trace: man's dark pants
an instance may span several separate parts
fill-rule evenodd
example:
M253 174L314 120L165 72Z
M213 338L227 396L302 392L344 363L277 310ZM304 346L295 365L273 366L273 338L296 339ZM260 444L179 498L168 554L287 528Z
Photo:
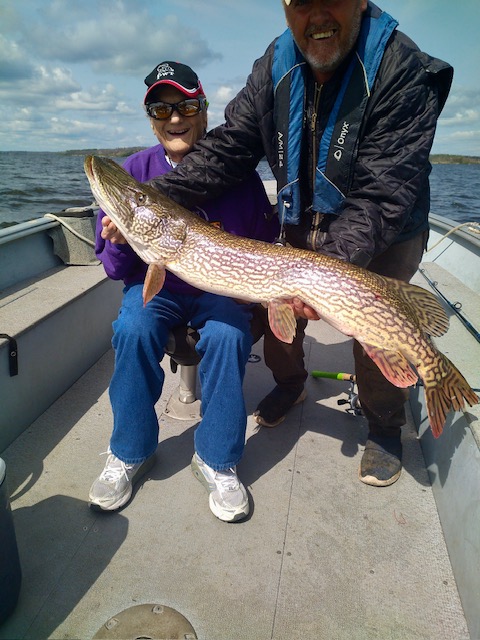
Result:
M396 387L386 380L380 371L358 342L354 341L353 350L357 383L360 403L364 414L368 421L370 434L396 437L400 436L400 427L406 423L405 403L408 398L408 390ZM303 343L307 321L298 318L296 337L291 345L279 341L272 334L264 311L258 311L264 318L264 350L265 362L270 369L278 386L287 390L303 387L308 374L304 366L304 358ZM409 282L417 270L426 246L428 235L427 231L405 242L394 244L383 253L372 260L368 267L370 271L389 277Z

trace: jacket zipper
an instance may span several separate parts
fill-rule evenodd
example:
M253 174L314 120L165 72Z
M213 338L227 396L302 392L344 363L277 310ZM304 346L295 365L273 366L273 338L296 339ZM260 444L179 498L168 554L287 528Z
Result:
M312 193L316 192L315 191L316 174L317 156L318 151L317 148L317 135L316 131L317 115L319 105L320 97L323 85L319 86L316 82L315 84L313 105L313 109L311 121L312 154Z
M317 143L317 114L323 85L315 84L313 106L311 121L311 132L312 166L312 204L315 191L317 158L318 154ZM307 238L307 246L312 250L316 250L317 239L319 232L320 220L322 216L313 210L311 206L311 213L312 217L311 222L310 231Z

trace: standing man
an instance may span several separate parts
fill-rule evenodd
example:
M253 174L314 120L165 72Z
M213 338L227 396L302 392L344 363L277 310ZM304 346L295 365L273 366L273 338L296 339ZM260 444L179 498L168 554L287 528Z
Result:
M209 133L178 168L153 183L169 196L188 207L223 192L244 178L265 154L277 180L279 213L283 239L292 245L337 257L383 275L409 281L419 266L428 236L430 153L438 118L448 96L453 74L451 66L420 51L408 37L396 29L397 21L367 0L282 0L288 29L269 46L263 57L256 61L245 87L226 108L226 122ZM368 437L359 472L361 482L379 487L395 483L401 473L401 428L406 421L404 404L409 393L390 384L356 341L354 355L360 403L369 425ZM291 406L303 399L306 374L303 364L304 319L318 319L313 310L294 299L299 321L296 339L292 345L281 345L267 335L268 362L278 385L257 407L257 422L271 426L281 421Z

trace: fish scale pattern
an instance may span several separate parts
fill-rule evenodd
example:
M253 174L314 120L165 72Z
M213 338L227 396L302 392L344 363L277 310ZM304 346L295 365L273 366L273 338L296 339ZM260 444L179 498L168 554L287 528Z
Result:
M269 304L269 321L276 336L288 342L292 341L293 313L288 301L295 297L314 308L324 321L359 341L388 380L400 387L407 387L418 380L412 365L423 380L430 422L434 436L441 434L448 411L462 409L466 401L471 405L478 402L478 398L456 367L436 348L429 335L441 335L448 327L448 319L439 301L430 293L417 286L386 278L336 258L309 251L274 245L232 235L214 227L151 187L139 183L113 161L91 157L85 160L85 169L94 194L102 208L122 230L141 258L159 271L167 268L190 284L206 291L244 300ZM152 277L152 282L163 283L163 277Z

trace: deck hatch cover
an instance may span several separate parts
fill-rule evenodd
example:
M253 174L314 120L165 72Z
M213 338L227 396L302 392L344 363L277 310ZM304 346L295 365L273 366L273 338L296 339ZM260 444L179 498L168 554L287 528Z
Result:
M128 608L110 618L97 632L92 640L114 639L119 640L197 640L197 636L193 627L185 617L173 608L158 604L143 604Z

